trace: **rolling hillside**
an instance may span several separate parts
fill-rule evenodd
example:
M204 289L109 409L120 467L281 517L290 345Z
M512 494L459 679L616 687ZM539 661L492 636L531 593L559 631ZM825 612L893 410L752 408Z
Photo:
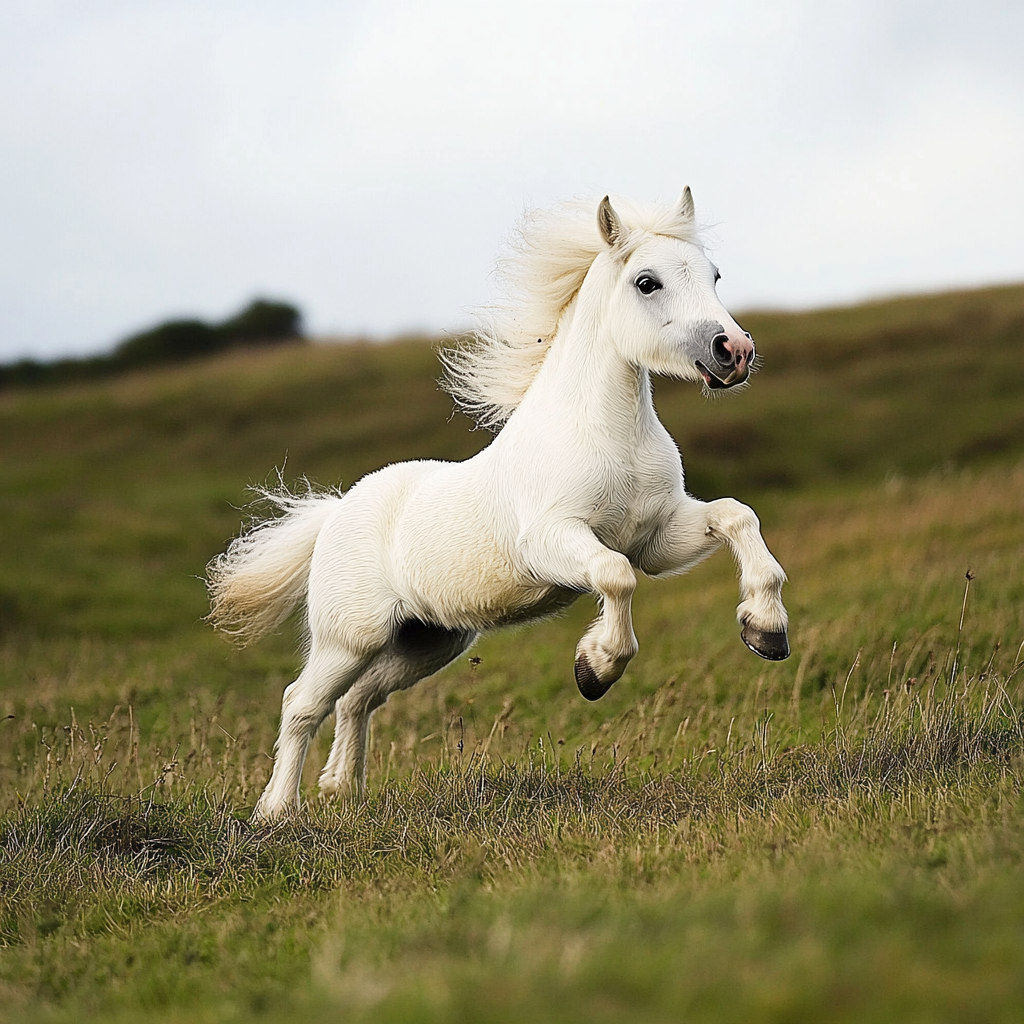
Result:
M352 344L233 352L222 357L88 384L0 393L0 529L7 545L0 578L3 631L47 634L148 633L173 630L202 614L203 595L189 580L237 529L248 483L270 481L279 467L285 479L347 485L385 462L414 458L464 459L486 443L489 435L473 430L434 383L439 370L431 343L408 340L385 345ZM660 379L655 390L659 412L684 453L689 489L703 498L731 494L751 502L764 491L785 494L1019 460L1024 444L1024 285L905 299L803 314L750 313L742 319L757 341L763 367L746 390L709 401L693 385ZM158 603L141 599L157 580L162 597Z
M735 568L723 552L678 581L641 581L634 604L640 655L601 702L584 702L572 681L572 649L594 612L588 599L554 620L484 638L467 658L388 704L374 719L368 802L360 808L311 807L301 821L262 832L244 823L269 772L281 694L297 668L295 624L250 649L235 651L205 625L204 567L244 521L247 484L285 480L347 485L388 460L467 457L486 443L437 388L438 363L429 340L254 349L87 382L0 392L0 1021L203 1020L542 1021L1017 1020L1023 1003L1024 675L1024 285L882 301L847 309L743 315L763 364L745 391L708 401L694 385L658 380L655 402L684 453L689 487L702 498L731 494L756 508L768 543L787 570L793 658L779 665L760 662L738 641ZM309 758L308 795L331 738L327 729Z

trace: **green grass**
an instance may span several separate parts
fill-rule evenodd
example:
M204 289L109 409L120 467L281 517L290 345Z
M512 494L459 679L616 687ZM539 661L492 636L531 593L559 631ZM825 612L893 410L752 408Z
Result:
M0 1021L145 1020L602 1021L1019 1020L1024 1008L1024 806L1021 802L1024 610L1024 386L1010 370L1024 354L1024 287L892 301L847 310L742 316L766 361L746 394L705 403L693 387L659 381L657 404L685 453L690 487L707 498L731 492L757 509L768 543L787 569L794 658L777 666L758 661L738 642L735 571L723 553L682 580L641 583L634 604L640 655L602 701L583 702L571 678L572 649L594 610L586 600L555 620L485 638L468 658L392 702L375 717L368 802L354 809L318 805L312 783L331 737L319 738L307 775L308 814L289 825L253 831L247 818L269 771L281 691L297 670L294 629L238 652L204 626L203 566L239 527L246 484L282 474L346 484L389 459L469 456L488 439L449 412L430 347L420 342L231 353L217 360L88 384L0 394Z
M84 1014L146 1013L148 1019L300 1018L325 1012L370 1020L668 1020L683 1011L694 1019L883 1019L897 1008L942 1010L948 1019L1010 1020L1022 994L1021 781L1024 717L1004 678L990 668L984 681L970 675L921 695L905 687L844 704L851 694L835 694L833 719L815 744L782 745L765 713L748 736L731 729L723 748L689 747L667 771L542 748L515 764L466 753L387 779L360 808L315 807L299 821L256 830L236 816L237 766L211 785L212 767L141 758L126 717L97 733L74 727L51 739L49 764L34 767L41 793L9 816L0 838L0 936L8 945L0 980L17 1019L82 1019ZM196 747L209 748L204 724Z

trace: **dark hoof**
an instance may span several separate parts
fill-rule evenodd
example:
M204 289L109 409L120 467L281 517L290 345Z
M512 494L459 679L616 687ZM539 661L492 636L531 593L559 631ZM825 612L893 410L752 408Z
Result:
M606 683L602 682L590 665L585 656L581 656L575 661L574 672L578 688L583 697L590 701L595 701L601 698L608 690L614 681Z
M786 630L772 632L761 630L748 623L741 631L741 638L749 649L759 656L770 661L781 661L787 659L791 653Z

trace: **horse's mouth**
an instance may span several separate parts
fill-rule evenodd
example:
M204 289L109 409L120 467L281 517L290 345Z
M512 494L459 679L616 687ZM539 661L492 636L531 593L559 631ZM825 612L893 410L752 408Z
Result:
M712 390L729 388L744 382L749 375L749 366L745 366L741 369L734 369L727 377L722 378L714 373L700 360L695 360L696 367L701 374L707 387Z

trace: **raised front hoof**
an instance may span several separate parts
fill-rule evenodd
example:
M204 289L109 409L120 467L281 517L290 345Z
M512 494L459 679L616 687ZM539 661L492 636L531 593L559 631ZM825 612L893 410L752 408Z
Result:
M575 661L574 672L578 688L583 697L590 701L595 701L604 696L616 679L612 679L607 682L603 682L591 666L585 655L579 655Z
M786 630L768 631L762 630L749 623L742 628L741 638L748 648L760 657L770 661L781 661L787 659L791 653Z

